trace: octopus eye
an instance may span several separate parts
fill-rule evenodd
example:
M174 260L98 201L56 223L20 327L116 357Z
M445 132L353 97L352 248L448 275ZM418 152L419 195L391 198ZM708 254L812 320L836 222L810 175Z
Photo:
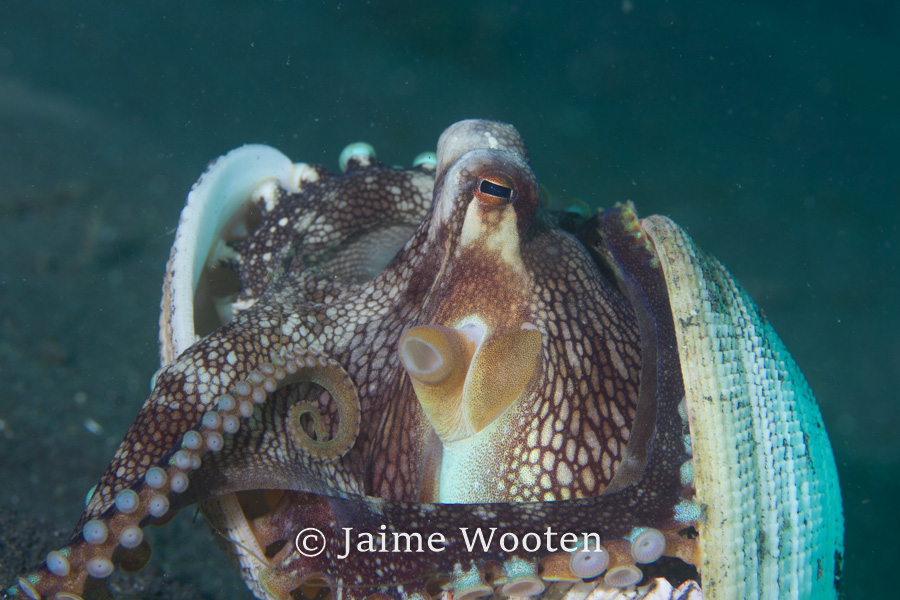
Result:
M484 177L479 183L476 190L475 195L478 200L485 205L490 206L501 206L509 203L513 201L514 190L512 180L504 175L498 174Z

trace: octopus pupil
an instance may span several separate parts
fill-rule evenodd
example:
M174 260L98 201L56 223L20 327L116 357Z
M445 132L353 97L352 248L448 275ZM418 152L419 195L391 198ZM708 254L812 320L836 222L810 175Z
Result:
M509 200L512 194L512 189L495 183L486 179L481 182L479 189L481 193Z

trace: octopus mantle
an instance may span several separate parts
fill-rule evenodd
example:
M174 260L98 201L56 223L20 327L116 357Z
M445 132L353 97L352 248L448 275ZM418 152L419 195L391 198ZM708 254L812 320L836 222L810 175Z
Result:
M756 307L717 260L701 252L679 226L661 216L639 220L630 204L590 214L545 210L523 141L513 126L487 121L461 121L443 132L435 155L420 156L406 171L381 165L368 145L350 145L341 156L342 175L290 160L266 146L244 146L214 162L189 194L168 267L161 316L162 366L147 399L94 492L69 542L6 592L12 597L69 599L101 597L114 566L139 569L150 554L141 528L195 502L227 543L252 593L259 599L306 598L326 590L337 598L474 598L482 596L604 598L835 598L842 552L842 516L833 457L814 398L792 359Z

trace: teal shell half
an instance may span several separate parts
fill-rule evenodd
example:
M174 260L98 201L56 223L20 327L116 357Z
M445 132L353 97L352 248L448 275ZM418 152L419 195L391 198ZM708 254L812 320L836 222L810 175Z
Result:
M701 528L701 566L705 599L819 599L836 598L843 552L843 516L835 462L820 412L808 384L779 337L751 299L719 261L700 250L682 229L667 218L654 216L641 222L654 244L665 273L678 340L692 441L697 495L705 510Z

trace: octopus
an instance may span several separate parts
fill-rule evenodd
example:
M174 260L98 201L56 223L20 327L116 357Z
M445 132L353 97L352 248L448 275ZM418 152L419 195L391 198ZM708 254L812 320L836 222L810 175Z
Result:
M162 364L147 399L94 490L68 542L5 592L11 598L71 600L108 597L105 581L115 568L138 570L150 557L142 529L196 503L232 555L251 593L260 600L318 598L360 600L504 597L583 598L835 598L841 570L843 523L833 455L811 390L769 323L720 262L705 253L670 218L639 218L631 202L600 210L552 211L546 207L523 140L511 124L469 119L444 130L434 154L421 155L408 170L380 164L367 144L348 145L341 157L342 174L291 160L267 146L242 146L212 164L191 192L177 232L164 284L161 323Z

